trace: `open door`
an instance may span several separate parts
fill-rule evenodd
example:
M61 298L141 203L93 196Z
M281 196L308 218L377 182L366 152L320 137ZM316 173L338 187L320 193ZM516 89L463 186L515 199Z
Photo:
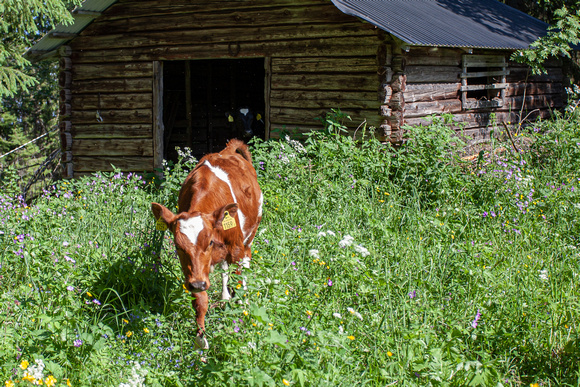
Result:
M248 141L250 135L265 138L265 58L239 59L167 61L163 65L163 119L164 133L163 137L164 159L176 161L178 156L175 147L189 147L196 158L201 158L205 154L219 151L224 148L229 139L236 138ZM251 134L240 131L240 122L238 117L240 110L252 115L254 129Z

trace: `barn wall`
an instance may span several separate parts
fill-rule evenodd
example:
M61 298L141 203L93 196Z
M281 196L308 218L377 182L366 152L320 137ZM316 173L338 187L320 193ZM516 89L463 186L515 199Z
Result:
M322 124L314 120L333 108L339 108L353 118L351 126L355 127L366 117L370 125L381 126L382 118L379 113L378 87L381 83L378 56L382 45L374 27L342 13L327 0L247 0L213 1L175 0L122 0L111 7L70 43L70 51L63 54L69 68L63 67L63 87L69 94L63 98L69 112L63 116L70 133L70 143L66 143L75 174L111 169L110 163L124 170L144 171L154 169L155 138L153 106L153 85L154 61L268 57L270 76L269 99L266 104L271 136L276 138L282 130L302 132L311 129L320 129Z
M393 47L392 61L389 70L393 75L384 87L387 97L382 109L389 125L386 130L390 138L395 141L401 140L403 133L402 126L406 124L411 126L430 123L428 116L433 114L452 113L457 121L464 123L465 127L463 133L467 140L474 140L489 137L490 114L495 112L498 123L503 122L518 123L523 102L525 102L522 116L531 119L539 117L548 117L554 109L561 108L564 104L564 84L566 80L562 72L561 64L555 61L547 65L547 75L531 75L525 66L512 62L508 62L509 75L507 75L504 103L502 107L483 109L467 109L462 106L460 87L461 89L462 56L468 53L464 50L449 48L412 47L407 49L397 42L386 37L385 41ZM509 60L510 51L492 50L473 50L472 55L504 55Z

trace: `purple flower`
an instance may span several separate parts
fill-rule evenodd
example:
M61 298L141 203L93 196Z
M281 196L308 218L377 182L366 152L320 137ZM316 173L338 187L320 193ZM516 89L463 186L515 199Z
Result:
M408 293L408 295L410 299L414 299L416 296L416 292L414 289L413 291Z
M492 217L495 217L496 215L494 211L491 211L490 213Z
M99 305L100 307L101 304L99 300L95 299L94 298L92 302L95 304Z
M472 328L474 328L475 329L478 325L478 321L480 320L481 316L480 310L478 309L477 313L474 319L471 324Z
M331 279L328 279L327 285L330 287L334 284L333 283Z
M488 215L487 211L486 213L485 211L483 214L483 217L487 217Z
M72 286L67 286L66 290L67 289L69 291L73 291L74 289L74 287Z
M75 347L79 347L83 344L82 340L78 339L76 340L75 340L73 344L74 344Z
M239 326L235 326L234 328L234 332L237 333L240 331L240 327Z

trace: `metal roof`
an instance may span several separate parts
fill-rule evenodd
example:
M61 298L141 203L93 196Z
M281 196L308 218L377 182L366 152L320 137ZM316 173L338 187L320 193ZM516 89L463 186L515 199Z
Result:
M503 49L521 49L526 48L539 37L545 35L549 25L520 11L494 0L331 0L343 13L360 18L388 32L411 46L428 46Z
M332 0L333 4L344 13L360 18L388 32L411 46L432 46L474 48L515 49L526 48L539 37L546 34L548 24L495 0ZM58 48L72 39L81 32L98 16L118 0L86 0L73 11L74 23L70 25L59 24L32 47L25 55L30 58L41 59L53 56Z
M59 24L55 27L26 52L25 56L30 58L41 59L52 56L59 47L71 40L82 31L96 18L103 12L118 0L85 0L82 4L74 9L72 13L74 18L73 24L67 25Z

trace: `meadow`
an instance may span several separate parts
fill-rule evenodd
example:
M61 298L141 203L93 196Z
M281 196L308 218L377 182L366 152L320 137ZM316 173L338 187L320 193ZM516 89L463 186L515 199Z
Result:
M205 320L210 350L197 350L192 343L196 329L190 294L183 287L181 271L170 234L157 231L149 206L153 200L175 209L180 184L195 162L186 152L176 165L166 165L160 178L113 172L57 183L28 205L4 186L0 198L0 382L7 387L40 384L50 386L284 386L578 386L580 382L580 261L579 257L580 173L580 113L574 112L526 127L510 124L514 143L502 137L503 126L496 126L496 139L470 159L448 125L450 117L437 118L429 127L409 128L408 142L396 150L379 142L363 127L356 140L342 134L344 116L330 113L324 128L300 142L287 138L277 141L255 142L250 146L265 199L264 217L254 243L251 268L243 270L247 286L235 275L229 280L236 293L231 301L220 304L219 269L212 274L211 307Z

